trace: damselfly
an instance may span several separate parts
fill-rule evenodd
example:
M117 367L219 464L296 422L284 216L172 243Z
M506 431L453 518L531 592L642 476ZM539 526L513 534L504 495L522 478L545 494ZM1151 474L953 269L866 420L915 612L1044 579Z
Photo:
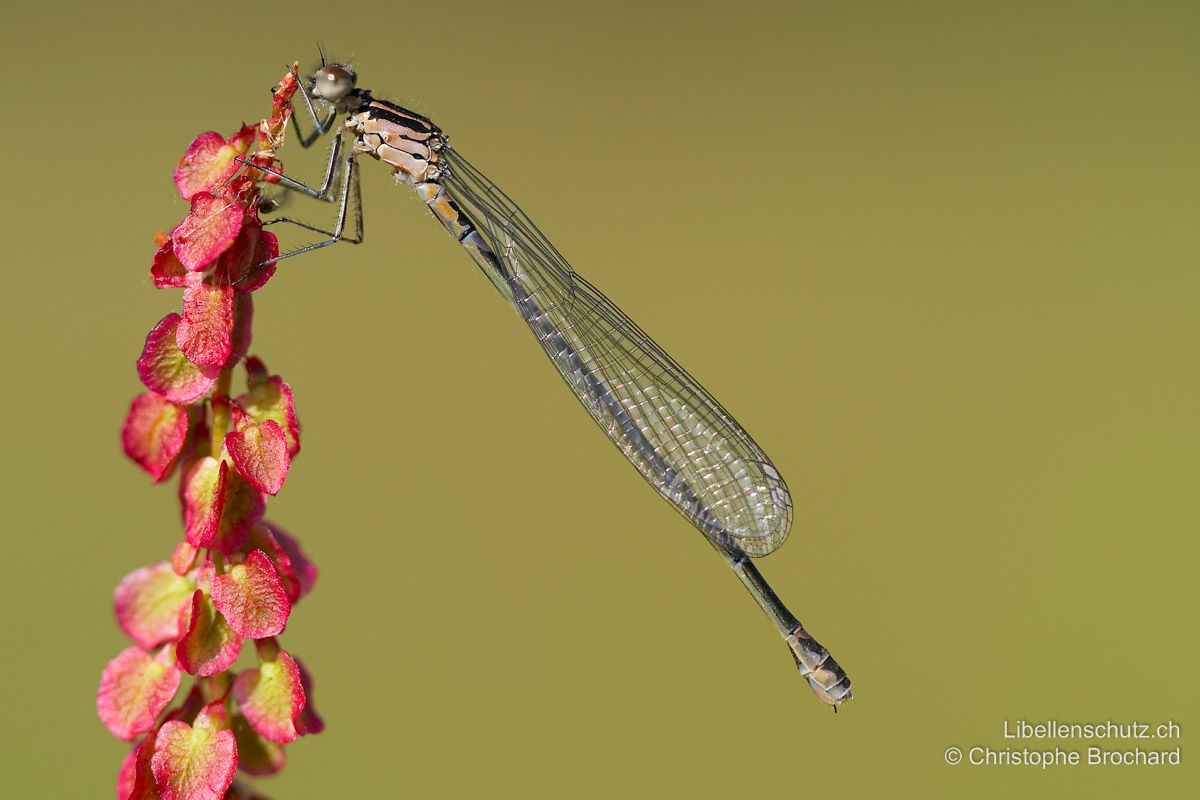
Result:
M398 178L409 184L525 321L571 390L606 434L651 485L706 536L779 629L803 675L820 700L835 707L851 697L851 682L839 665L788 610L750 560L778 549L789 532L793 516L790 494L782 477L753 439L711 395L610 300L576 272L514 202L448 144L446 135L428 118L357 88L355 70L347 64L324 63L299 93L314 126L307 136L295 125L300 144L306 148L333 129L332 149L323 183L315 188L268 168L287 186L319 199L338 202L337 224L330 230L280 216L266 224L286 222L326 235L328 239L284 253L282 259L342 241L362 242L363 232L357 156L367 154L391 167ZM346 234L347 215L352 201L356 215L355 235ZM313 100L329 105L323 120Z

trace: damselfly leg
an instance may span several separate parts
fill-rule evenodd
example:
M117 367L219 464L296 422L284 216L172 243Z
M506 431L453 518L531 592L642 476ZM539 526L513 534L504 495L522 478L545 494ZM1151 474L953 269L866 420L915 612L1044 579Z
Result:
M303 193L313 198L329 202L333 201L334 196L330 194L337 172L338 163L342 142L342 134L339 130L334 136L325 175L320 188L315 188L269 167L255 165L240 156L235 159L243 164L270 174L280 179L286 187ZM352 161L355 155L352 150L345 160Z
M287 217L276 217L263 222L264 226L286 223L329 236L328 240L292 250L259 265L264 266L292 256L318 249L340 241L356 244L362 243L364 231L360 184L356 159L352 156L345 159L342 183L337 197L339 209L335 225L332 231L298 220ZM352 196L355 212L355 233L352 237L345 235L345 225L351 198ZM283 178L287 177L279 172L266 168L259 168Z
M326 247L340 241L360 245L364 239L364 227L360 185L356 158L352 150L341 162L342 181L336 195L328 194L338 171L338 154L340 150L341 134L335 136L333 152L321 189L315 189L272 168L245 163L253 168L275 176L286 185L316 199L338 203L338 212L335 225L331 230L289 217L278 216L263 222L264 227L282 223L289 224L327 236L326 240L290 250L278 256L255 265L234 283L242 283L263 268L284 259ZM355 220L355 232L353 236L346 235L345 231L350 202L353 197Z
M240 157L236 159L247 166L275 176L286 188L326 202L337 202L339 207L335 227L331 230L289 217L279 216L264 222L264 226L285 223L328 236L327 240L291 250L256 265L234 283L241 283L264 267L284 259L323 248L339 241L360 244L363 240L363 220L360 187L353 148L340 162L343 140L342 131L338 130L334 135L326 170L320 188L315 188L270 167L255 165ZM320 119L307 89L301 88L300 93L314 128L307 136L301 131L294 112L291 118L300 146L308 148L333 127L339 109L331 107L325 119ZM355 208L355 235L345 236L345 225L351 195L353 195ZM340 166L342 171L341 189L335 194L331 192ZM299 75L293 70L293 77L302 85Z

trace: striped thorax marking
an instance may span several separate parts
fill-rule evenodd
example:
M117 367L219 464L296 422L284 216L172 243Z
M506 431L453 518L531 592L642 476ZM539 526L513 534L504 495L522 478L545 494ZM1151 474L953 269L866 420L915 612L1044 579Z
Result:
M372 99L348 118L346 124L356 137L356 148L392 166L397 174L411 185L437 179L441 172L439 152L446 139L434 124L423 116L392 103Z

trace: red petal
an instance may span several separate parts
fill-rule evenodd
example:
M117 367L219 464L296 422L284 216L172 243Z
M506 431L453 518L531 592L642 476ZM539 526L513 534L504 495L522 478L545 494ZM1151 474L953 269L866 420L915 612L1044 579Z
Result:
M147 336L143 351L137 362L138 374L144 384L153 391L171 401L185 405L195 402L209 392L215 384L220 369L199 366L188 359L178 346L176 336L181 319L179 314L172 313L164 317Z
M188 271L202 271L215 262L219 256L232 245L241 229L246 217L244 208L224 197L216 197L206 193L193 196L190 214L171 232L175 255Z
M230 729L228 709L222 701L214 701L203 707L197 715L193 725L197 728L207 729L213 731Z
M234 291L228 286L215 286L199 283L185 288L182 319L177 330L177 343L189 360L202 367L221 368L229 358L232 351L232 334L234 318Z
M260 424L247 424L226 435L225 445L239 473L255 488L272 496L276 495L283 486L291 461L287 439L282 429L275 420L269 419Z
M214 182L208 180L208 174L217 160L219 151L226 146L225 138L214 130L200 134L193 140L178 163L174 173L174 181L183 199L190 199L196 194L209 188ZM237 161L233 162L235 170Z
M235 780L234 784L227 794L225 800L272 800L254 787L241 785Z
M188 721L194 719L205 705L205 701L197 681L195 681L183 701L175 707L171 709L161 721L178 720Z
M197 273L187 271L175 255L172 241L168 238L160 246L153 259L151 269L151 276L157 288L183 287L200 281L201 276Z
M227 671L211 676L202 679L205 694L214 701L224 701L232 690L233 680L235 676Z
M231 368L247 354L252 339L253 304L252 295L244 294L237 297L235 308L235 317L233 331L231 337L231 353L225 365L226 367Z
M257 424L271 419L278 423L287 439L289 454L294 458L300 450L299 433L299 425L294 405L292 388L278 376L272 376L264 382L251 385L250 390L238 396L236 401Z
M235 680L233 693L240 709L255 730L270 741L283 744L293 741L299 736L294 724L306 702L297 664L289 654L281 650L275 660L262 662L258 668L249 669L239 674Z
M275 774L282 770L286 762L285 750L283 746L261 737L242 714L233 714L232 719L232 729L236 737L239 760L239 768L248 774L258 776Z
M237 430L253 423L248 414L236 402L228 401L229 405L231 425L232 430Z
M196 547L206 547L217 536L225 504L228 482L228 469L227 462L209 457L204 457L196 462L186 477L183 498L185 517L185 534L187 542Z
M140 742L129 751L123 761L118 773L116 785L117 796L118 800L127 800L136 784L137 758Z
M127 574L117 586L114 595L115 614L122 630L141 647L147 649L179 636L178 622L180 610L190 599L195 587L194 580L178 575L167 561L162 561Z
M138 748L142 746L142 742L138 742L121 762L121 769L116 772L116 800L127 800L133 792L133 787L138 785Z
M293 605L312 589L318 574L318 569L302 550L298 539L274 523L264 520L256 530L255 545L265 551L271 557L284 581L285 588Z
M196 547L185 541L177 544L173 551L170 562L174 571L179 575L184 575L190 571L195 562L198 552Z
M246 153L253 138L254 128L249 128L250 134L248 139L245 127L227 140L218 133L208 132L201 134L193 141L177 165L174 175L174 181L182 197L186 199L225 183L241 166L235 157Z
M121 437L124 453L150 474L157 484L169 475L187 439L188 427L188 417L186 409L153 392L147 392L133 398L122 429Z
M295 605L301 597L300 582L293 567L290 557L272 533L273 524L263 520L252 531L250 545L265 552L275 567L290 602Z
M151 766L157 786L163 800L221 800L232 782L238 762L234 733L227 729L209 729L198 719L195 727L178 720L164 723L158 734Z
M245 638L259 639L277 635L283 631L290 613L291 605L274 566L262 550L254 549L248 556L245 563L230 567L226 574L216 576L212 582L211 591L213 604L227 620L230 627Z
M300 673L302 687L304 691L306 700L305 705L295 723L297 731L300 735L318 734L324 730L325 724L323 720L315 710L313 702L313 681L311 675L303 663L299 659L295 659Z
M255 216L249 215L232 246L220 256L215 274L221 276L222 282L231 284L242 277L254 264L253 258L259 236L262 230L261 222Z
M297 90L299 85L293 72L298 66L298 62L293 62L292 68L283 78L274 92L272 114L266 126L267 130L268 145L273 148L278 144L275 140L281 136L289 118L292 112L291 98Z
M250 389L254 389L266 382L270 378L269 373L263 361L256 356L247 357L244 364L246 372L247 384Z
M227 143L236 148L239 152L243 153L247 152L254 141L259 129L258 123L249 125L244 124L237 133L229 137Z
M202 589L208 592L212 580L216 574L214 562L206 559L200 566L197 571L196 578L197 587Z
M242 646L242 638L229 627L225 619L218 613L209 597L198 588L193 595L190 610L183 615L184 624L180 628L186 631L176 647L180 667L191 674L199 676L215 675L225 670L236 660Z
M181 676L179 669L164 657L153 658L138 647L130 646L106 664L97 693L97 713L102 721L115 736L129 740L152 729L157 716L171 700L178 688Z
M231 553L241 549L245 545L254 526L262 519L266 505L265 496L242 478L235 469L228 469L226 488L223 507L216 535L210 545L224 553ZM229 462L222 460L222 469L226 470Z
M273 233L266 231L262 231L259 236L256 245L253 258L249 263L249 267L254 267L278 256L279 250L277 237ZM276 271L277 263L272 263L266 266L260 267L235 287L239 292L248 294L257 290L267 283Z
M150 731L131 752L122 766L122 771L118 778L118 800L161 800L151 769L151 762L156 740L156 731Z

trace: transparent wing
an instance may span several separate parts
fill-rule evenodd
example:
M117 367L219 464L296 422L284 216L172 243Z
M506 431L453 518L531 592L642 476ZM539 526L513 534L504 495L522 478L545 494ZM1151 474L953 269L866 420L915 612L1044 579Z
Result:
M441 183L478 232L463 241L482 269L526 321L551 360L585 408L645 479L718 547L759 557L773 551L786 539L792 520L791 498L785 482L763 452L731 415L690 375L598 289L579 276L515 204L451 147L442 152L448 169Z

